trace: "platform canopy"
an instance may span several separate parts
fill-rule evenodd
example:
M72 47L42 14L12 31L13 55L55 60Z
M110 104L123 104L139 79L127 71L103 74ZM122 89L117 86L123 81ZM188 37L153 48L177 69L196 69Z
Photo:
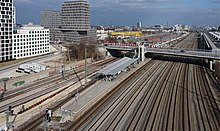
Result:
M99 74L101 74L107 76L111 76L115 75L119 72L126 68L132 64L138 61L140 59L138 58L133 59L131 58L125 57L115 62L108 65L102 69L97 72Z

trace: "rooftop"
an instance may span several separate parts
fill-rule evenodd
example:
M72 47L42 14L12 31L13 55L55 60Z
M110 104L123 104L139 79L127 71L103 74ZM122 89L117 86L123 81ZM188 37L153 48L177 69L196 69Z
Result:
M138 58L134 59L126 57L123 58L115 62L108 65L104 68L98 71L97 73L100 74L107 76L111 76L115 75L132 64L138 61L140 59Z

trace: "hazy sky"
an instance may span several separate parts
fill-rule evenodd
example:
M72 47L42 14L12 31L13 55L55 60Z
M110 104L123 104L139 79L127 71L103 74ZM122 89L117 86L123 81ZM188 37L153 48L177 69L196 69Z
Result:
M178 24L201 25L211 25L213 26L220 25L220 0L88 0L91 6L91 25L136 25L137 21L141 21L143 25L148 25L159 24L166 25L167 21L171 25ZM43 10L60 10L61 4L65 1L72 1L70 0L14 0L14 5L16 6L17 16L17 23L21 23L24 24L28 22L40 23L40 12Z

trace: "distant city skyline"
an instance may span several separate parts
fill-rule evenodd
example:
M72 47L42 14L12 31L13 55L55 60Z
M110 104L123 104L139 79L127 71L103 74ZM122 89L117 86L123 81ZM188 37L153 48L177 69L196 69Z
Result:
M88 0L91 6L91 25L129 25L127 26L136 25L137 21L141 21L143 26L156 24L167 25L167 21L170 25L179 24L207 26L216 26L220 25L220 0L158 0L105 0ZM29 22L33 22L40 25L40 12L44 10L60 10L61 4L65 1L72 1L70 0L14 0L14 5L16 6L17 18L17 23L24 24Z

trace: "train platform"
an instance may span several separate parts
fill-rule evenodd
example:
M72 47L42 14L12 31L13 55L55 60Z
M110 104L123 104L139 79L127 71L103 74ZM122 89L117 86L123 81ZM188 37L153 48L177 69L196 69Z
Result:
M213 42L213 40L207 33L203 33L204 39L207 44L208 48L212 49L213 50L218 50L220 48L220 44L215 44L217 43Z
M101 80L97 82L89 88L80 94L76 95L73 99L64 105L58 110L55 113L56 116L62 116L61 122L65 123L65 122L69 121L73 121L82 115L84 112L85 111L91 107L99 100L108 93L115 87L129 76L140 68L148 62L148 60L136 65L135 64L136 68L133 68L129 71L125 73L122 73L117 77L121 79L116 79L113 81L107 81Z
M132 59L132 58L125 57L115 62L108 65L102 69L97 72L97 73L102 75L105 76L114 76L118 74L123 70L125 69L139 60L139 58Z

